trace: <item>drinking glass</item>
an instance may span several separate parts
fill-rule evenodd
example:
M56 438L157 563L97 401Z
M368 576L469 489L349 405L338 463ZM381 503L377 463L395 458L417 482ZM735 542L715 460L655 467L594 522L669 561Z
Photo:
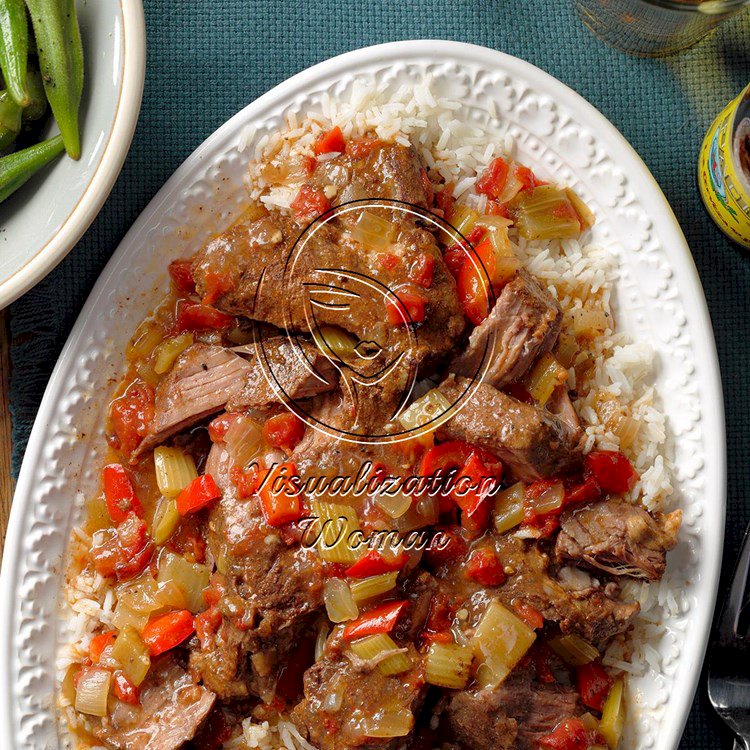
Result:
M750 4L750 0L575 0L576 9L581 18L594 34L609 44L632 54L652 57L671 54L684 49L696 43L723 21L737 13Z

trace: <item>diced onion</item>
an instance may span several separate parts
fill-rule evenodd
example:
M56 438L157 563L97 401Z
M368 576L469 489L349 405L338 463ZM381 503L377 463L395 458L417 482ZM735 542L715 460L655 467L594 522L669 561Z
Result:
M154 358L153 368L156 374L163 374L170 370L178 356L189 346L194 343L194 334L187 332L168 338L161 342L155 349L153 354Z
M521 481L499 493L496 499L493 517L496 531L501 534L506 532L516 527L522 522L524 514L523 500L524 501L525 486Z
M77 663L72 663L67 669L61 684L61 692L64 699L72 705L75 703L76 697L75 679L77 674L81 669L81 665Z
M523 184L516 175L516 167L515 163L511 163L509 171L503 189L497 199L498 204L506 204L518 195L523 186Z
M601 420L609 430L618 437L621 450L627 450L632 447L637 437L641 425L639 421L630 416L629 411L616 397L604 394L597 399L595 408Z
M150 656L148 647L145 645L137 631L131 626L127 626L119 632L113 644L112 655L119 663L128 679L136 686L140 685L145 678L150 667Z
M326 502L314 499L311 503L311 517L317 519L310 530L312 534L318 535L317 544L319 555L325 560L332 562L354 564L361 556L361 550L357 549L353 543L357 541L354 537L360 532L360 527L356 512L351 506Z
M396 229L393 223L371 211L364 210L360 214L352 230L352 235L355 240L368 248L375 250L383 249L391 244L395 235Z
M602 717L599 726L599 732L605 739L610 749L615 750L619 742L623 730L625 715L625 708L623 698L624 684L622 679L618 679L613 685L603 706Z
M264 448L262 429L261 425L246 415L241 415L233 421L227 430L224 440L228 451L235 465L245 469L253 460L257 458Z
M104 669L90 668L85 670L79 679L76 688L75 710L79 712L94 716L103 717L107 714L107 706L111 677L111 672Z
M502 683L510 672L530 648L536 637L535 632L516 616L496 600L492 600L488 606L477 627L471 640L471 644L475 655L481 663L481 668L477 672L477 679L483 687L494 687Z
M105 529L110 527L112 522L103 495L99 495L86 502L86 524L87 530L91 533Z
M149 613L135 610L126 605L118 601L113 614L112 623L114 627L121 629L130 625L139 631L143 629L149 620Z
M411 669L412 663L407 654L400 652L397 644L389 635L381 633L363 638L355 641L350 644L353 652L364 661L376 661L378 670L385 676L399 674Z
M400 416L398 420L405 430L414 430L429 424L433 420L440 417L448 412L452 405L445 395L437 389L432 389L414 401Z
M184 592L188 610L195 614L203 611L206 607L202 594L208 586L211 573L210 566L190 562L181 556L164 550L159 557L157 583L175 582Z
M543 515L551 512L557 510L562 507L564 500L564 486L560 481L543 490L541 494L533 501L534 512L539 515Z
M312 335L318 347L322 351L327 351L333 354L336 358L344 360L352 355L357 345L356 339L339 327L327 325L314 330Z
M411 732L414 725L414 718L412 713L405 709L379 709L372 714L362 718L361 726L367 737L378 738L405 737Z
M426 682L437 686L454 689L463 689L468 682L473 656L472 647L453 644L436 643L431 644L426 661Z
M557 387L567 382L568 374L565 368L563 368L551 354L545 352L536 362L526 378L528 392L541 406L545 405Z
M609 329L611 324L608 316L605 311L598 309L579 308L569 311L569 317L571 324L571 329L575 336L592 339L602 335Z
M587 731L596 732L598 731L599 724L599 720L589 712L587 712L580 716L581 721Z
M355 619L359 613L358 607L353 598L351 591L345 580L338 578L330 578L325 582L324 589L324 602L328 617L332 622L337 623Z
M578 343L575 337L562 330L559 336L555 352L555 356L562 366L569 368L573 366L579 351Z
M324 621L321 621L318 628L315 646L315 661L318 662L323 655L325 647L330 631L329 627L325 623Z
M600 656L599 652L594 646L584 639L574 634L562 635L550 639L549 644L550 648L564 661L571 666L580 666L591 662Z
M352 581L349 585L354 602L360 603L368 600L394 589L398 575L397 571L386 573Z
M180 523L180 516L176 504L176 500L173 498L162 497L159 501L156 508L152 524L152 535L154 542L158 545L164 544L172 535Z
M522 265L520 260L515 257L497 257L495 261L494 275L495 283L502 285L511 280L518 272Z
M163 332L157 321L151 318L145 320L138 326L126 348L126 356L128 360L144 359L149 357L155 348L163 338Z
M396 492L379 492L374 497L374 502L391 518L398 518L404 515L410 508L412 504L412 497L399 490Z
M194 480L198 475L193 458L178 447L158 446L153 453L157 485L162 495L168 498L174 498Z
M436 523L439 517L439 497L429 495L420 498L414 507L415 513L422 525L430 525Z

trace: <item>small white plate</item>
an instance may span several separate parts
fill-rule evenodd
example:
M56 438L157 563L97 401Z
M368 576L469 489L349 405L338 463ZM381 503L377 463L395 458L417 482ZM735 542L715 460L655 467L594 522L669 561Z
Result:
M145 74L145 24L141 0L108 0L104 2L85 2L78 0L77 7L84 48L84 90L81 113L82 156L77 162L63 156L0 205L0 309L8 305L40 280L62 260L92 223L108 196L121 169L131 142L139 113Z
M0 747L45 750L62 747L53 703L56 647L69 636L70 621L59 615L65 551L72 526L82 518L77 493L89 496L95 493L106 446L103 433L110 391L124 369L124 349L134 329L168 287L167 262L191 253L226 223L243 200L243 176L257 142L284 129L287 115L302 120L306 112L324 110L329 97L346 96L355 81L412 85L430 75L438 94L460 99L466 106L455 114L514 139L519 160L543 176L573 187L598 216L591 239L606 246L617 260L619 276L615 284L617 326L654 351L656 367L653 383L668 421L677 501L685 513L678 546L670 555L663 591L666 604L646 660L652 667L628 680L633 698L622 749L676 750L693 697L707 642L718 583L725 516L725 442L721 386L712 329L698 276L686 241L667 202L647 168L620 133L595 108L556 79L524 61L482 47L443 41L406 41L358 50L322 63L289 79L245 108L208 138L176 171L136 221L98 280L65 346L45 394L26 451L13 503L0 578L0 717ZM490 101L496 105L497 119L488 110ZM238 147L250 137L248 148L241 153Z

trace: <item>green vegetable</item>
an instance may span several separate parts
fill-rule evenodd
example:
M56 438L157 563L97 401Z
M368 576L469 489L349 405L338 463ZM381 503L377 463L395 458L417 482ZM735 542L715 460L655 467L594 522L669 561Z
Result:
M27 78L27 89L29 101L23 110L23 122L29 122L36 121L42 118L47 111L47 101L43 85L42 77L39 71L28 71Z
M5 84L14 100L21 108L28 104L28 94L26 88L26 81L28 50L28 27L24 0L0 0L0 66L5 80Z
M61 135L4 157L0 159L0 203L24 184L37 172L52 161L56 157L64 151L64 145Z
M64 141L66 152L74 159L80 158L80 139L78 117L83 85L83 54L81 38L75 8L75 0L26 0L30 13L36 41L40 66L46 94Z
M0 91L0 151L11 145L20 131L21 127L22 112L21 108L11 96L8 91Z

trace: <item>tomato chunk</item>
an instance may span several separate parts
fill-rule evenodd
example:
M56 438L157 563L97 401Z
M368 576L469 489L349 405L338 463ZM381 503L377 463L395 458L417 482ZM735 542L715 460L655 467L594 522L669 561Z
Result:
M112 687L114 695L118 700L131 705L139 705L140 699L138 687L131 682L121 670L118 670L113 673Z
M518 602L514 605L514 609L519 618L525 622L532 630L541 629L544 625L544 618L541 612L532 606L524 602Z
M261 481L260 472L256 466L252 466L244 470L237 466L233 466L230 470L230 478L236 487L240 498L246 499L256 494Z
M339 126L335 127L319 136L316 140L314 146L314 151L316 155L326 154L333 152L341 153L345 151L346 146L346 142L342 132Z
M305 432L305 423L294 414L290 412L283 412L283 413L275 415L265 421L262 432L264 437L269 444L274 447L279 448L289 453L297 446L304 436Z
M180 300L177 305L176 331L179 333L187 331L214 330L223 330L233 325L235 321L234 317L218 310L210 305L202 303L194 303Z
M176 502L178 513L183 516L196 512L210 505L221 497L221 492L210 474L205 474L196 478L184 489L180 493L177 497Z
M605 700L612 686L613 681L600 662L596 661L576 667L576 682L583 704L597 711L601 711Z
M110 408L110 422L113 432L110 442L124 453L129 454L136 450L140 443L147 433L154 415L154 390L149 384L136 381L128 387L123 395L113 401Z
M482 175L476 182L476 188L477 192L482 193L491 198L499 198L505 185L509 170L508 164L500 156L491 162Z
M187 259L179 259L171 262L168 267L168 271L174 285L181 293L189 295L194 294L196 290L196 286L192 271L192 261Z
M388 321L392 326L402 326L419 323L423 321L425 317L425 300L422 295L404 289L400 289L395 292L396 299L390 298L386 299L386 310Z
M358 561L345 570L345 575L348 577L358 579L400 570L405 566L409 559L409 555L403 552L393 559L385 559L378 551L373 549L364 554Z
M89 657L92 663L98 663L104 650L113 643L117 636L117 631L111 630L93 637L89 646Z
M466 573L467 577L483 585L490 586L498 586L503 584L507 578L502 565L495 554L494 550L487 548L481 548L473 551L469 558Z
M216 271L208 270L204 275L204 281L205 293L201 301L205 305L212 305L234 287L234 281L230 275L224 271Z
M417 285L426 288L430 288L433 283L435 261L434 257L426 253L421 253L416 260L410 269L408 274L411 281Z
M346 154L355 159L359 159L364 158L381 146L384 142L380 139L369 137L363 137L365 138L351 139L346 143Z
M147 533L146 523L131 511L116 529L100 532L100 537L89 552L96 571L106 577L115 577L119 580L128 580L138 575L150 563L154 549L153 543Z
M229 427L239 418L240 413L225 413L215 418L209 423L208 430L210 439L214 443L223 442Z
M435 194L435 203L437 208L442 211L443 217L446 221L450 222L455 206L455 198L453 194L454 186L452 183L447 183L443 188L443 190Z
M118 524L125 520L129 512L133 512L139 517L143 517L143 508L136 495L135 490L128 474L121 464L110 464L104 467L102 474L105 499L110 517L114 523Z
M299 489L296 483L296 468L293 462L286 462L273 467L266 473L258 493L261 501L261 506L266 522L271 526L280 526L299 519L302 515L302 508L299 496Z
M144 628L141 635L144 642L149 648L151 656L157 656L177 646L191 636L194 631L194 622L192 614L187 610L178 610L151 618Z
M299 193L291 204L291 208L296 217L301 220L310 220L322 215L332 208L330 202L323 191L311 185L303 185L300 189Z
M344 641L351 641L371 635L391 632L395 626L399 618L409 607L409 603L406 599L383 604L362 615L344 627L343 636Z
M593 475L601 489L606 493L624 494L635 486L639 476L629 460L620 452L599 450L593 451L587 455L584 464L586 471Z

